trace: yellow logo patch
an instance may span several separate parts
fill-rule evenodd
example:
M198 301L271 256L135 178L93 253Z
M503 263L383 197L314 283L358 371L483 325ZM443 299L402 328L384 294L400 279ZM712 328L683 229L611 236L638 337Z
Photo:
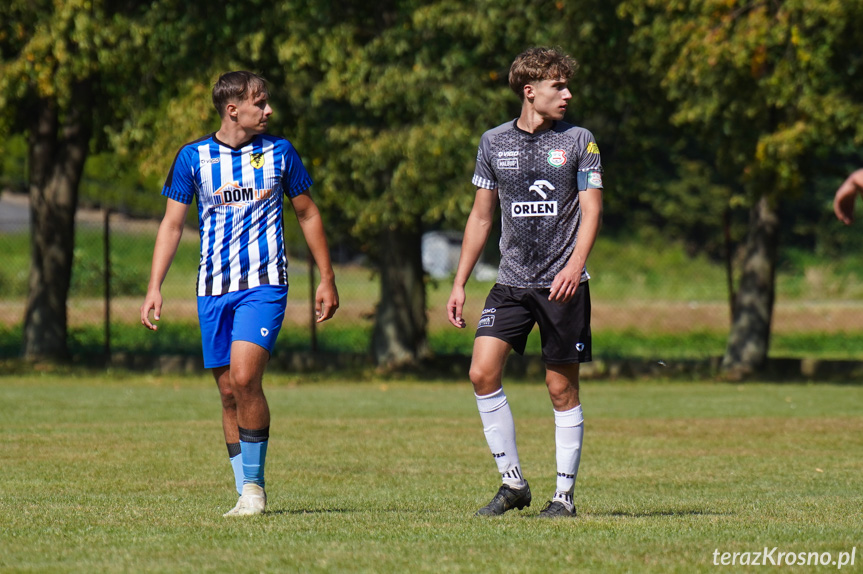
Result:
M259 169L263 167L265 162L263 153L250 153L250 163L254 169Z
M600 152L598 146L595 142L589 142L589 143L586 149L587 153L594 154L599 154Z

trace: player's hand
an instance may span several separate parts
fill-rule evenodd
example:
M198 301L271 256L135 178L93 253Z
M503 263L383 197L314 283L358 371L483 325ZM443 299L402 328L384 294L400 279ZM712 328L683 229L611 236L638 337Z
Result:
M847 186L842 186L837 192L834 198L833 206L835 215L840 221L846 225L853 223L855 202L858 191L855 187Z
M846 225L850 225L854 219L854 210L856 197L858 193L863 193L863 169L858 169L850 174L840 186L835 194L833 205L835 215L840 221Z
M321 282L316 291L316 297L315 312L317 317L316 322L320 323L333 317L339 306L339 299L337 289L334 282Z
M466 298L463 287L454 286L452 290L451 294L447 303L447 317L451 324L458 328L465 328L466 323L462 315L464 303Z
M141 324L151 330L157 330L158 326L151 322L149 316L150 310L154 311L154 321L159 321L162 308L162 298L159 292L152 293L148 292L144 302L141 307L140 311L141 315Z
M568 266L557 274L553 280L548 300L552 302L563 303L570 301L575 294L579 286L581 278L581 270L575 271Z

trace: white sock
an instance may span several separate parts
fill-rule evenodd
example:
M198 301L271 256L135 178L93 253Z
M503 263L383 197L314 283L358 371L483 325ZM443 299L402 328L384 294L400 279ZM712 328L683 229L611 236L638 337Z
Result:
M573 409L561 412L554 411L557 473L556 490L554 500L559 500L571 508L572 504L574 487L578 471L583 440L583 416L581 404Z
M526 483L521 473L518 454L516 445L514 420L504 392L502 388L494 393L483 396L476 395L477 404L487 442L502 477L502 482L514 488L523 488Z
M574 506L573 496L572 492L562 492L556 491L553 497L553 501L557 501L561 502L570 510L572 510Z

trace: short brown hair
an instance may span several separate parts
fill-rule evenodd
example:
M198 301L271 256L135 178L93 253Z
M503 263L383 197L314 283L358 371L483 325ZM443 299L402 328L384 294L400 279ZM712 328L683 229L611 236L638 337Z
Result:
M562 78L569 81L577 67L577 62L557 48L539 47L534 47L526 50L516 57L511 66L509 73L509 84L512 90L522 99L524 98L524 86L538 81Z
M256 96L261 94L268 95L268 87L265 79L251 72L243 71L233 71L222 74L215 83L212 93L213 104L220 116L224 115L228 102L241 102L250 96Z

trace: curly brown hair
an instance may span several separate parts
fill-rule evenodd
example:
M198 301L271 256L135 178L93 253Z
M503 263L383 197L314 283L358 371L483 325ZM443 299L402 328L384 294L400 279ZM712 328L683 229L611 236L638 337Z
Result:
M577 61L558 48L534 47L526 50L517 56L511 66L509 73L509 86L523 101L524 95L524 86L538 81L563 78L568 81L577 69Z

